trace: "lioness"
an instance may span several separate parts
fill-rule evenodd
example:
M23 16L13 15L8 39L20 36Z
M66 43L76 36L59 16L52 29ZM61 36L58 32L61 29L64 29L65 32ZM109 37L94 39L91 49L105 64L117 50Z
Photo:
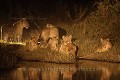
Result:
M60 47L59 52L61 53L65 53L69 54L70 53L75 54L76 52L76 47L72 42L72 36L70 35L68 36L63 36L62 39L63 37L63 42Z
M58 28L54 26L51 24L47 24L45 29L42 30L41 34L41 38L44 42L48 43L46 42L50 39L48 38L54 38L59 39L59 32Z
M96 52L105 52L112 48L112 45L109 39L110 38L105 39L101 38L100 41L101 39L101 47L97 48Z
M21 41L23 34L23 28L29 29L27 28L29 28L29 24L27 20L25 19L27 18L22 18L22 19L17 22L16 22L12 25L5 25L1 26L1 36L2 40L6 41L5 42L9 41L16 42L21 42Z

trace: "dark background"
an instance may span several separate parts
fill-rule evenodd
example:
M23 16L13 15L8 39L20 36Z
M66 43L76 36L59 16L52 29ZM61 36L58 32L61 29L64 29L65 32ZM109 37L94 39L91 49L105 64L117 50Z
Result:
M65 19L63 16L66 16L65 13L65 11L69 11L70 12L70 16L72 16L72 19L75 19L76 12L75 11L79 12L79 7L86 8L91 8L94 3L94 0L0 0L0 17L6 19L4 18L23 17L28 17L32 16L34 17L49 18L50 16L58 18L58 17L62 16L62 17L60 18Z

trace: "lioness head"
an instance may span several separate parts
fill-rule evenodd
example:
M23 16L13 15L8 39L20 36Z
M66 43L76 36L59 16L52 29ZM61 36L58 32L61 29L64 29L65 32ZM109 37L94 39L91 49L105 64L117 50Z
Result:
M70 36L62 36L63 40L64 45L65 44L72 43L72 35L68 35Z
M104 39L102 38L100 39L101 43L101 46L97 48L97 51L95 52L105 52L112 48L112 43L111 43L109 38Z

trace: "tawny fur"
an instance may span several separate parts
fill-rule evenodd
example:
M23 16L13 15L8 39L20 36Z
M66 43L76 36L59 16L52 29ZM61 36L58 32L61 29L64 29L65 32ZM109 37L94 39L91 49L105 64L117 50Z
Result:
M71 40L72 40L72 36L71 35L69 36L63 36L62 39L63 37L63 42L60 47L59 51L60 53L64 53L69 54L70 53L75 54L76 52L76 46L73 44Z
M58 50L58 39L56 38L50 38L49 42L48 43L48 48L49 46L51 50L59 51Z
M63 44L62 44L60 48L60 52L62 53L66 53L69 54L70 53L75 54L76 50L76 46L74 44L70 43L66 44L67 45Z
M38 47L38 37L36 36L31 36L31 40L26 43L27 48L30 50L34 50L38 49L39 45Z
M1 27L3 32L2 35L2 39L5 41L14 41L17 42L15 41L20 42L23 34L23 28L25 27L27 30L29 27L28 20L27 22L25 18L22 18L21 20L17 22L12 25L4 25Z
M41 35L41 39L45 42L46 42L50 39L48 38L55 38L59 39L59 32L58 28L50 24L47 24L45 29L43 29Z
M104 52L109 51L110 48L111 50L112 46L112 45L109 39L110 38L104 39L101 38L101 47L97 48L96 52Z

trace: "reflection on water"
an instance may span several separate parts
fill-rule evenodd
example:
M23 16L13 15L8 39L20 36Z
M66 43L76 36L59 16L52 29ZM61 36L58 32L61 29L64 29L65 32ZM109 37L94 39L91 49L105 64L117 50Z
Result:
M103 68L102 71L101 80L110 80L112 72L108 69L107 68Z
M41 69L37 68L18 68L16 69L4 72L1 72L0 80L72 80L72 77L73 73L69 71L63 71L65 72L59 71L41 71Z
M99 67L95 65L97 63L93 63L91 68L91 64L81 64L83 63L79 64L78 63L77 67L70 67L72 66L68 64L68 67L66 64L64 67L62 63L62 66L57 65L52 65L52 67L49 63L49 66L44 65L39 67L35 68L31 66L32 67L22 67L10 70L5 70L0 71L0 80L120 80L120 72L119 68L115 69L116 67L116 65L109 65L109 67L105 66L107 67L103 66L104 67L99 66ZM55 67L53 66L57 66ZM97 67L94 67L95 66Z
M19 68L12 70L9 72L1 74L0 79L3 80L110 80L112 74L111 71L105 68L98 71L79 71L75 72L67 71L42 71L38 68Z

